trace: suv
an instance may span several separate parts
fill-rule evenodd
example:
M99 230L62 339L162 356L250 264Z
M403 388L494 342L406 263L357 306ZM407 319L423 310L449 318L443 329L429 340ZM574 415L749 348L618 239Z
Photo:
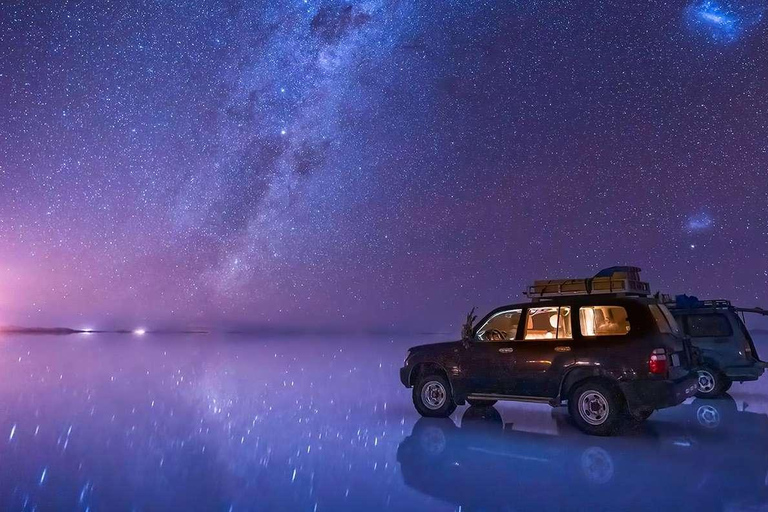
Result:
M610 293L556 297L549 299L500 307L492 311L473 327L471 312L461 341L418 346L409 349L399 376L403 385L413 389L413 402L420 415L431 417L447 417L460 405L489 406L500 400L548 403L554 407L567 401L570 415L581 430L592 435L611 435L617 431L625 417L643 421L655 410L679 404L697 391L697 376L690 368L695 367L697 355L680 333L673 317L664 305L649 297Z
M734 381L740 382L757 380L763 373L768 364L760 360L751 337L739 313L749 312L768 315L768 311L758 308L751 309L734 307L728 300L710 300L700 301L694 297L678 296L674 303L669 304L671 312L693 344L702 352L703 364L697 368L698 378L698 388L697 395L701 398L713 398L723 395L731 386Z

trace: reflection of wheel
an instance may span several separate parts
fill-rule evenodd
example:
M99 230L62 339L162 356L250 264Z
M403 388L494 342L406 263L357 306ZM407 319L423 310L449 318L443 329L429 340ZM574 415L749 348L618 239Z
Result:
M449 419L443 419L421 418L414 426L412 434L417 441L420 453L425 456L437 456L444 452L449 443L450 436L455 428L454 423Z
M721 420L719 411L714 407L710 405L701 405L697 410L696 414L699 424L707 428L717 428L720 424Z
M413 388L413 401L417 410L422 416L433 417L447 417L454 411L456 407L449 382L443 375L435 374L423 376Z
M474 407L487 407L495 405L497 402L497 400L489 400L481 399L469 398L465 401L470 405Z
M423 452L430 455L438 455L444 451L447 444L447 440L444 432L440 429L436 427L428 427L420 432L419 441L420 446Z
M624 416L625 403L620 391L608 382L597 379L590 379L579 385L571 392L568 402L569 413L578 427L587 434L605 436L614 434L618 431L621 420Z
M718 399L695 399L692 405L694 408L698 424L702 427L709 430L714 430L726 425L729 416L738 412L738 408L734 399L728 395L726 395Z
M470 407L464 413L461 420L461 426L462 430L470 430L474 432L482 432L495 433L504 430L504 422L499 412L494 407Z
M611 455L603 448L593 446L585 450L581 456L581 468L585 477L590 483L599 484L605 484L612 480L614 473L614 464Z
M730 388L731 382L726 376L717 370L710 367L702 367L697 370L698 378L696 396L700 398L714 398L720 396Z

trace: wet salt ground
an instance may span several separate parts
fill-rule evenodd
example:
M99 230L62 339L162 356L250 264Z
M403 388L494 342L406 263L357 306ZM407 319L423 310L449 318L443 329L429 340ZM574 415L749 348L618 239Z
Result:
M420 420L397 376L407 346L441 340L437 338L257 338L211 335L161 336L91 335L60 337L7 336L0 338L0 510L308 510L526 510L541 509L644 510L652 507L706 510L768 510L768 381L733 386L731 400L692 403L656 413L644 426L617 439L586 437L572 426L563 410L529 404L502 404L488 410L461 408L446 421ZM757 349L768 355L768 340L761 340Z

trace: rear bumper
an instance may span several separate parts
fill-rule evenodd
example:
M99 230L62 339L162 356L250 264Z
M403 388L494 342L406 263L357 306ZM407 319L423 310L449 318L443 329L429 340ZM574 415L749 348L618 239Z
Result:
M764 373L766 366L765 362L760 361L748 366L734 366L723 368L723 372L729 379L737 381L748 381L757 380Z
M697 389L697 381L696 374L691 374L686 377L677 381L667 380L653 380L649 379L623 382L620 386L626 398L628 406L632 411L660 409L677 405L695 394Z

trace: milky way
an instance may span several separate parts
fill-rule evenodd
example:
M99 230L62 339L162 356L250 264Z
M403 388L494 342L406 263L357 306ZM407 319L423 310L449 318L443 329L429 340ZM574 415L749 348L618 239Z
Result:
M647 6L490 2L307 2L12 2L0 6L0 313L0 323L85 327L278 325L300 328L409 329L454 329L465 309L514 300L530 279L589 275L604 266L626 263L641 266L656 289L726 297L748 304L768 303L768 140L766 32L762 3L687 3Z

